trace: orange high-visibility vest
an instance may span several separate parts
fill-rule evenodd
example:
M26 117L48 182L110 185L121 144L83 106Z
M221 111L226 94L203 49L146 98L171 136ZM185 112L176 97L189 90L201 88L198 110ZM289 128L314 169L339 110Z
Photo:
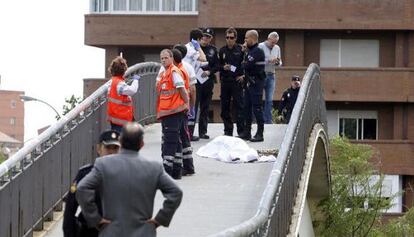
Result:
M112 79L111 86L108 97L108 121L114 124L123 125L133 120L133 105L130 96L124 95L119 95L117 92L117 87L120 82L125 80L119 76L113 76Z
M178 89L174 86L172 73L174 72L178 73L182 76L181 70L172 64L162 73L161 78L157 85L158 96L157 113L157 119L170 115L178 113L186 110L187 106L182 98L180 93Z

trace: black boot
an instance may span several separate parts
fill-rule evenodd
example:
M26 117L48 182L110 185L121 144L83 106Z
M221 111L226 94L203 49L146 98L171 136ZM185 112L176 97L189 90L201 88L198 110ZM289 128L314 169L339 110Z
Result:
M178 180L182 178L182 168L181 164L178 164L174 163L173 166L172 173L171 177L176 180Z
M246 127L242 133L238 137L244 140L250 140L251 138L251 124L250 126L246 126Z
M256 135L251 139L249 140L252 142L260 142L264 141L263 133L264 129L264 124L260 124L259 126L258 124L258 127Z

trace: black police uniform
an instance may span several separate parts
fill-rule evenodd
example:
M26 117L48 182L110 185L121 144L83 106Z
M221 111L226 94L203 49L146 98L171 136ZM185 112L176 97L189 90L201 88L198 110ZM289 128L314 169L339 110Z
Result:
M64 237L97 237L99 233L96 228L89 228L86 221L81 212L77 217L75 216L79 205L75 197L76 195L76 187L79 182L92 170L94 164L90 164L84 166L80 168L77 174L75 179L72 184L67 198L64 214L63 225L63 229ZM96 203L98 204L98 211L102 214L101 202L98 194L95 194Z
M215 74L218 70L219 65L218 61L217 48L212 45L208 45L204 47L201 47L206 56L208 63L209 64L201 69L204 71L210 71L209 79L202 84L197 81L196 88L196 104L195 102L196 113L197 115L197 108L200 107L199 122L199 138L208 138L206 134L207 134L208 118L209 107L211 102L213 93L214 85L216 78Z
M278 108L279 113L282 113L283 116L286 123L287 121L287 124L290 120L291 114L295 105L300 88L300 87L294 89L291 87L284 91L284 92L282 96L281 101Z
M223 121L224 125L224 134L229 136L233 136L233 124L234 120L230 108L231 101L233 100L232 106L236 116L236 120L237 130L238 135L242 134L244 126L243 97L243 87L242 83L236 81L236 77L243 75L242 63L243 59L243 53L240 45L236 44L232 49L227 46L222 47L219 52L219 66L220 74L221 92L220 96L221 102L221 117ZM234 66L235 68L234 72L230 70L224 70L224 65L227 64Z
M244 102L245 110L245 129L244 134L240 137L247 140L249 139L254 142L259 141L263 141L264 121L263 117L262 98L264 86L265 73L264 68L265 56L263 50L259 48L257 43L247 48L248 52L245 56L244 60L245 78L245 82L247 85L245 92L245 98ZM251 139L252 111L256 119L257 125L258 127L256 135Z

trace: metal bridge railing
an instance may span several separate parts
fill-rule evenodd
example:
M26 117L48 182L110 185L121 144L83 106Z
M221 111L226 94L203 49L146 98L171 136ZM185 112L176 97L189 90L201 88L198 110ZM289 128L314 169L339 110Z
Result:
M232 227L212 236L217 237L226 236L231 237L254 236L286 236L289 231L295 198L304 163L309 136L315 123L321 123L327 129L325 101L321 84L319 67L315 64L311 64L308 68L303 79L301 88L289 123L275 163L271 172L267 185L261 199L256 215L250 219L236 226Z
M96 153L95 147L100 133L108 127L106 120L106 98L109 84L107 82L66 115L37 137L26 143L24 147L11 157L0 165L0 237L31 236L32 231L42 229L44 220L50 219L54 209L59 208L62 199L66 194L72 180L81 166L91 162ZM150 123L155 121L155 106L156 102L155 81L160 65L159 63L140 63L129 68L125 75L129 76L136 73L142 76L139 85L139 92L134 96L135 112L135 119L143 123Z

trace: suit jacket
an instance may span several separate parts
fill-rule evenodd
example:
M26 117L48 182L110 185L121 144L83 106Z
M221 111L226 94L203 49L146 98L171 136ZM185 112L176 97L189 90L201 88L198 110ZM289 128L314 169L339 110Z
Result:
M120 153L103 157L96 160L94 167L90 173L80 182L76 193L76 197L82 209L83 214L89 226L96 227L102 218L109 219L111 223L103 228L100 233L99 237L115 237L126 236L131 237L146 236L144 237L156 236L155 226L145 222L153 217L154 198L158 189L160 189L165 199L162 207L156 215L155 220L163 226L169 226L171 220L182 199L182 191L164 170L162 164L159 162L152 161L141 156L136 151L121 149ZM102 217L99 213L95 200L95 190L100 194L102 205Z

